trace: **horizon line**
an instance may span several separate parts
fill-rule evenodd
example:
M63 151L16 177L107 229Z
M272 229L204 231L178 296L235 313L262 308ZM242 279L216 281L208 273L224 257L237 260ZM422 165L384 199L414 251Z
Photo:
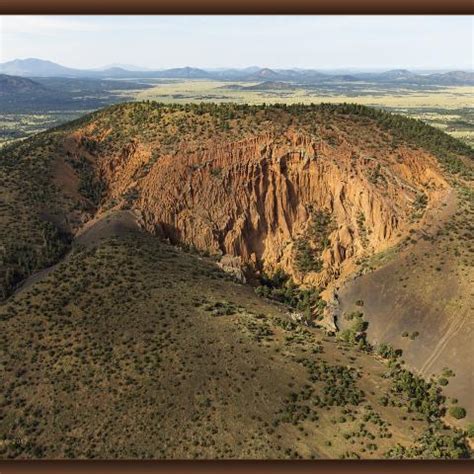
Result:
M16 57L12 59L2 60L0 64L1 65L11 62L18 61L36 60L48 62L67 68L85 71L96 71L102 69L120 68L132 72L146 72L161 71L171 69L182 69L186 68L206 70L209 71L230 69L241 70L253 68L276 70L358 70L362 71L366 69L391 71L389 70L406 70L410 71L423 70L440 71L445 70L474 71L474 66L468 67L464 67L459 65L441 66L396 66L384 65L346 66L279 66L258 65L234 66L198 66L186 64L179 66L163 66L145 67L140 65L130 64L122 64L119 62L114 62L109 65L81 67L72 66L68 66L63 63L57 62L53 60L37 57L30 56L28 57ZM130 70L126 67L132 67L136 70Z

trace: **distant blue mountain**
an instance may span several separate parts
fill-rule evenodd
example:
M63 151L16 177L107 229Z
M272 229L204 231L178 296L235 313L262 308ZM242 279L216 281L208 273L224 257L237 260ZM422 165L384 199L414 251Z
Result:
M65 67L54 62L35 58L17 59L0 64L0 73L25 77L59 77L82 78L145 78L210 79L228 81L282 81L305 84L340 81L348 82L361 80L384 83L391 83L429 85L474 85L474 73L470 71L453 71L440 73L420 74L404 69L399 69L382 72L360 72L348 74L324 72L308 69L273 69L254 66L246 68L208 69L189 67L176 68L161 70L141 70L133 65L129 67L118 65L101 69L78 69Z

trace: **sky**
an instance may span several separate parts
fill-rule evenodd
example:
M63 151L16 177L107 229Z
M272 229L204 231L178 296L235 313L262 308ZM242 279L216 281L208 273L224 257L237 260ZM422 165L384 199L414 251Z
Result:
M473 69L473 16L190 16L183 16L0 16L0 62L31 57L50 60L69 67L82 68L93 68L114 64L125 64L157 69L186 66L215 68L257 66L275 68L289 67L323 69L351 68L358 69L400 68L415 69Z

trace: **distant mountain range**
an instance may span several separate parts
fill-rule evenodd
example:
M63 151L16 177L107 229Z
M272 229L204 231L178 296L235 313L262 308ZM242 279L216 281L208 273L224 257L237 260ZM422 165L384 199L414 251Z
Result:
M47 91L42 85L37 82L30 79L24 77L12 76L4 74L0 74L0 97L4 96L8 96L14 94L28 94L42 92Z
M187 67L159 70L141 70L134 66L124 66L116 65L102 69L81 69L69 68L50 61L32 58L28 59L17 59L0 64L0 73L25 77L58 77L81 78L116 79L164 78L169 79L201 79L231 81L276 81L306 84L340 81L345 82L356 82L365 81L372 82L429 85L474 85L474 71L454 71L438 73L422 74L403 69L392 70L384 72L355 72L346 74L325 72L309 69L278 69L262 68L255 66L239 69L206 69Z
M32 79L27 77L9 75L0 73L0 110L4 113L17 113L44 112L48 110L60 111L65 110L89 110L98 108L130 98L138 90L148 88L152 85L126 80L108 80L100 78L76 77L41 77L37 76Z

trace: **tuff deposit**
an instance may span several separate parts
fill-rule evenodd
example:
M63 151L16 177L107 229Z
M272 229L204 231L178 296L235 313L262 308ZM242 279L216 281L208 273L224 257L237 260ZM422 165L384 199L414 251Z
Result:
M160 143L148 143L134 139L110 155L88 156L106 189L99 212L112 206L129 207L140 213L143 228L176 244L182 244L232 260L232 272L239 266L244 273L264 271L270 274L280 267L298 283L324 287L353 269L356 261L385 249L407 235L411 228L418 225L425 208L435 205L450 188L431 153L403 145L372 148L343 134L329 141L323 136L316 137L290 126L280 133L268 132L238 140L208 141L204 151L181 141L172 152L162 152ZM324 247L307 237L314 212L324 212L330 220ZM314 259L320 259L322 265L316 270L302 271L295 262L297 239L306 243ZM73 157L82 154L81 145L94 128L90 125L88 130L79 130L65 140ZM390 139L381 133L379 139L388 143Z

